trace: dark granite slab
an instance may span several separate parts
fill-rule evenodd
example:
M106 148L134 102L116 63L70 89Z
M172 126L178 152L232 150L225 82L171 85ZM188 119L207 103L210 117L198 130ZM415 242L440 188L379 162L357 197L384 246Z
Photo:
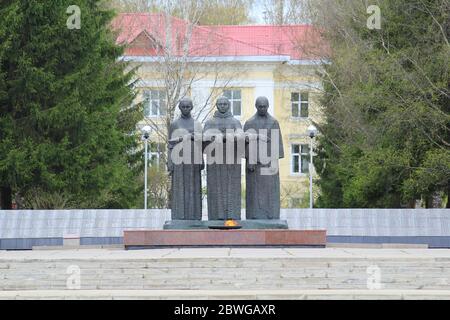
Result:
M209 226L219 226L224 225L224 221L222 220L205 221L189 220L173 220L169 221L166 221L164 225L164 230L188 230L205 229L209 229ZM244 229L251 229L255 230L266 229L288 229L288 224L286 220L240 220L236 222Z

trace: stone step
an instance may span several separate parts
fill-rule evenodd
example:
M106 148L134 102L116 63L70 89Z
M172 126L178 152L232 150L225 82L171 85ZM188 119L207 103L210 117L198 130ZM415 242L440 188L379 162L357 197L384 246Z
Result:
M389 300L411 299L416 300L450 300L450 290L350 290L345 290L41 290L29 291L25 290L11 291L0 291L0 300L21 300L34 299L59 300L63 299L70 300L125 300L129 299L138 300L194 300L198 299L207 300L230 300L234 299L247 300L333 300L337 299L356 300L374 300L378 299Z
M357 265L352 263L344 264L337 264L330 258L331 262L312 266L304 259L292 259L283 263L283 268L278 265L272 266L270 259L258 259L258 267L250 261L225 261L221 259L209 259L208 263L202 267L198 267L198 261L193 262L192 259L178 259L174 261L158 261L161 263L171 265L162 267L157 263L133 262L126 263L122 260L100 261L96 260L86 261L49 261L43 262L38 260L16 261L7 264L0 274L0 290L29 290L66 289L69 275L66 268L75 264L81 269L81 289L88 289L206 289L233 289L237 288L258 289L348 289L352 288L363 289L367 288L368 274L367 267L371 264ZM424 265L414 261L400 263L397 261L389 263L384 261L378 265L382 287L388 289L450 289L450 268L446 267L446 263L435 262Z
M80 271L81 290L263 290L315 290L319 289L334 290L367 289L369 284L378 276L373 272L379 270L380 287L384 290L450 290L450 251L413 249L283 249L236 249L218 248L216 249L174 249L131 251L105 250L44 251L26 252L0 252L0 290L63 290L68 288L67 284L71 277L69 266L77 266Z

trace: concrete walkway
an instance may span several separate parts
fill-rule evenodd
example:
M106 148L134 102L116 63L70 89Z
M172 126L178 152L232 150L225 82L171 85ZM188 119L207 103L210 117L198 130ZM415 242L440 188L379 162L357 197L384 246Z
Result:
M10 260L26 260L30 259L51 260L89 260L93 259L98 260L157 259L184 258L269 258L296 258L319 259L391 259L441 259L450 261L450 249L382 249L360 248L243 248L174 248L172 249L127 250L117 249L87 249L53 250L11 251L0 250L0 261Z

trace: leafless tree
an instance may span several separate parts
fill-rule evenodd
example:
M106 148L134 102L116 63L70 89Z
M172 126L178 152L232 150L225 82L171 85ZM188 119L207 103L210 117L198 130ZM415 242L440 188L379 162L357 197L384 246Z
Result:
M280 199L282 208L309 208L309 186L307 181L304 181L300 183L294 183L284 184L282 187L281 197Z
M307 15L303 14L304 4L304 0L263 0L264 18L266 24L280 25L293 24L305 23L309 21Z
M200 9L205 12L200 18L198 22L202 25L239 25L253 22L250 13L254 0L194 0L196 1L189 1L195 3L195 10ZM164 7L171 6L172 10L171 14L179 18L183 18L182 14L184 13L185 1L150 0L110 0L106 2L110 8L114 8L120 12L157 12L162 11Z
M212 28L204 27L199 25L200 18L205 14L204 7L197 5L196 1L187 1L182 4L177 3L176 7L170 2L165 3L161 13L137 17L131 22L126 20L127 26L115 26L122 29L123 38L130 38L135 30L146 30L135 39L137 47L150 52L146 56L148 63L141 63L140 75L149 70L151 78L144 76L137 81L138 85L143 88L156 88L164 94L159 106L160 110L159 115L155 117L144 117L143 123L150 126L161 144L167 145L169 128L177 113L177 107L180 100L185 97L193 95L195 107L193 113L196 119L203 122L208 118L212 110L212 101L228 87L231 80L236 78L238 74L244 73L245 69L232 59L226 62L218 62L215 57L219 56L230 40L223 37ZM195 97L195 89L202 81L207 82L209 88L207 96ZM167 159L167 149L160 151L160 161L165 163ZM175 18L172 14L176 10L181 10L184 19ZM134 16L129 15L129 20Z

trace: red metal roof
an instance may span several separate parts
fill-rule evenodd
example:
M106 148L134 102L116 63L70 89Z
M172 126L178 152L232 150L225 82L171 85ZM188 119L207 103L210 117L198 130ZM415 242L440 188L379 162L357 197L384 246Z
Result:
M318 31L312 25L292 25L284 26L254 25L220 26L190 26L186 21L173 17L167 17L162 14L148 14L134 13L132 14L120 14L112 23L114 29L118 31L117 43L127 45L125 54L129 56L156 56L158 49L147 40L152 39L156 43L166 44L168 40L167 34L172 34L172 48L174 54L180 56L187 50L190 57L201 56L287 56L294 60L303 59L318 59L326 49ZM183 48L184 40L190 36L189 48Z

